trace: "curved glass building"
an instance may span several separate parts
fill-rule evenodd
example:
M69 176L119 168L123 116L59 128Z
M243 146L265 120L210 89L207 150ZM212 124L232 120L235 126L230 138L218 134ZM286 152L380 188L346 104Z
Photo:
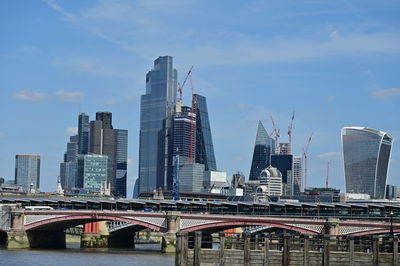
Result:
M385 190L390 156L393 140L392 136L384 132L378 130L362 127L344 127L342 130L342 141L344 165L346 189L346 193L358 193L369 194L372 198L381 199L385 197Z

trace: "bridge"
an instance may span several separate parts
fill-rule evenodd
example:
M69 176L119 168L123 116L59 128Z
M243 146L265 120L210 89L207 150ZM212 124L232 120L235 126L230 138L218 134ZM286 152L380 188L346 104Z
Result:
M199 213L193 213L189 211L149 211L114 210L85 210L79 209L27 210L16 204L2 204L0 210L0 240L10 248L25 248L29 247L58 248L65 248L65 230L78 225L101 221L115 221L117 226L110 230L109 243L114 243L118 246L125 244L130 246L133 242L133 232L147 228L163 233L163 247L165 251L173 251L175 244L175 236L177 232L184 231L190 232L201 231L210 233L240 227L260 227L280 229L308 235L328 234L334 236L353 236L400 233L400 223L397 218L379 217L314 216L298 215L273 215L249 214L235 213L235 215L229 213L225 214L221 213L217 214L207 212Z

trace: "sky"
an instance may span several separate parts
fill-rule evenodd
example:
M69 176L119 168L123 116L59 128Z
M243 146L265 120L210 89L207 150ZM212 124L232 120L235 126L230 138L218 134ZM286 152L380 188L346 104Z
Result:
M128 195L132 195L133 185L138 175L138 157L140 97L145 91L145 76L158 56L173 55L175 67L178 71L178 80L182 82L188 69L193 65L192 79L194 92L206 96L218 169L231 174L239 172L249 175L258 119L262 121L268 132L272 132L271 115L281 130L281 141L287 142L287 128L294 110L295 116L292 141L294 153L300 154L312 132L313 137L308 150L308 186L325 186L328 162L330 163L329 182L331 186L344 190L344 174L341 150L340 129L345 126L364 126L388 132L395 138L388 177L388 184L400 185L400 119L400 2L393 0L373 1L367 0L339 1L225 0L112 0L31 0L5 0L0 2L0 177L14 180L15 154L41 154L41 191L54 191L69 136L76 133L79 112L86 112L93 120L97 111L112 111L114 128L129 129L128 164ZM184 88L184 103L190 105L190 86Z

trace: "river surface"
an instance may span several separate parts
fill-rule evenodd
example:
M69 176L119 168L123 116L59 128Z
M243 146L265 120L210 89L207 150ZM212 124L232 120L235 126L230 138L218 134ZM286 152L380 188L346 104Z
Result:
M163 254L159 252L161 246L148 244L144 245L136 244L136 248L134 249L91 248L80 248L79 245L67 245L67 249L61 250L37 249L15 250L0 249L0 265L19 265L23 266L34 265L70 265L74 266L87 265L134 265L155 266L160 265L165 266L174 265L175 261L175 258L173 254Z

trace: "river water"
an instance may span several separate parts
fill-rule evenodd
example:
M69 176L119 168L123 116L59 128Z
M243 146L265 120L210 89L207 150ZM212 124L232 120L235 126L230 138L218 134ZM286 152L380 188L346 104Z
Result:
M23 266L34 265L64 265L81 266L92 265L119 265L155 266L160 265L165 266L174 265L175 261L175 258L173 254L163 254L159 252L161 246L157 245L143 245L137 244L135 249L122 249L100 248L88 248L82 249L77 245L67 245L67 249L61 250L35 249L19 250L14 250L0 249L0 265L19 265Z

